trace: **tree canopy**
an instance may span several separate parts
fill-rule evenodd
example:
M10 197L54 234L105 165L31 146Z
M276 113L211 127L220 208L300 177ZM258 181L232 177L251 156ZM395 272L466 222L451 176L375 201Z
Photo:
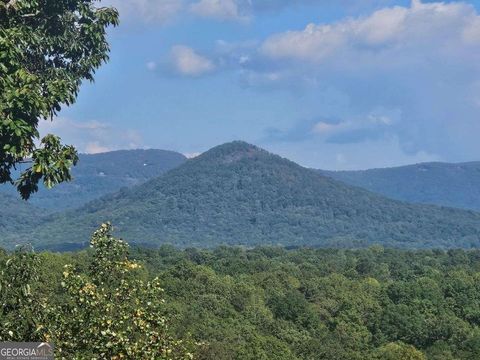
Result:
M210 250L192 248L181 250L165 245L157 249L129 247L126 243L112 236L110 224L105 224L92 235L89 249L73 253L34 253L28 246L9 253L0 249L0 341L47 341L53 343L58 359L144 359L287 360L467 360L480 359L480 250L434 250L408 251L384 248L378 246L357 250L327 249L303 249L289 250L277 247L240 248L220 247Z
M62 144L58 136L49 134L41 138L38 130L39 120L53 120L63 106L68 106L76 100L80 86L84 80L92 81L96 69L108 59L109 46L106 31L109 26L118 24L118 13L114 8L98 7L95 0L0 0L0 183L8 183L15 184L23 199L28 199L32 193L38 190L38 185L41 180L49 188L60 182L71 180L70 169L78 160L77 153L74 147ZM31 165L19 175L14 171L21 162L27 162Z
M195 344L185 337L182 341L171 336L168 329L169 321L164 315L163 290L157 277L145 279L147 275L140 264L128 258L128 244L111 236L111 224L103 224L91 237L92 256L81 272L72 264L64 265L61 275L48 270L49 275L45 278L42 269L44 265L58 269L58 263L53 261L45 264L43 259L29 248L20 248L9 256L0 266L0 341L28 341L51 342L55 344L56 354L60 359L142 359L187 360L192 359ZM53 293L49 290L59 285Z

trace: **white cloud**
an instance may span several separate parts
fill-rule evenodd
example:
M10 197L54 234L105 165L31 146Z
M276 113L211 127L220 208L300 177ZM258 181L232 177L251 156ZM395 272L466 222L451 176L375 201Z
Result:
M317 0L263 0L103 0L101 6L115 6L120 12L121 20L140 22L154 22L162 24L168 23L173 21L180 17L192 14L196 16L220 20L239 21L247 20L261 13L277 11L288 7L311 6L324 6L328 7L334 4L340 4L341 8L350 13L368 9L373 9L393 3L395 0L322 0L321 2Z
M198 54L191 48L186 46L178 45L172 48L170 53L171 63L176 73L185 76L199 76L211 72L215 69L215 65L209 59Z
M90 121L82 122L63 117L59 117L51 121L41 121L39 124L39 131L41 136L51 133L61 137L63 143L74 145L80 153L96 153L124 149L134 149L143 147L143 143L141 135L137 131L130 129L122 129L107 123L96 121Z
M378 141L383 138L397 138L399 147L410 157L423 153L453 161L470 160L479 156L480 146L476 135L480 132L479 86L480 80L480 16L472 5L462 2L435 2L423 3L417 0L408 7L397 6L378 10L367 16L350 17L328 24L310 24L300 31L287 31L270 36L254 51L249 54L251 60L242 67L244 83L252 87L273 88L297 92L300 106L303 98L318 100L307 103L312 111L311 118L333 118L343 125L320 124L317 128L317 140L338 144L358 144L362 141ZM324 95L330 91L339 95L334 98L345 99L336 107L325 104ZM306 139L294 132L292 138ZM268 77L274 71L275 78Z
M261 53L268 58L298 60L321 64L330 59L336 61L340 58L353 64L365 61L373 62L376 55L379 62L385 60L382 56L386 54L394 54L404 51L415 51L414 56L418 52L433 51L452 56L459 54L449 52L452 48L457 49L462 47L473 46L478 49L480 45L480 19L476 13L474 7L465 3L431 3L425 4L415 0L409 8L398 6L379 10L368 16L355 19L350 18L331 24L310 24L302 31L291 31L274 35L266 40L260 48Z
M118 9L122 20L146 22L155 22L163 24L172 21L175 17L177 15L184 11L186 6L184 0L104 0L101 6L113 6Z
M469 22L465 27L463 31L463 40L468 44L472 44L474 45L480 43L480 18L477 16L473 16Z
M119 10L121 19L123 20L141 22L153 22L163 24L169 23L179 17L190 15L221 20L231 20L235 21L248 19L253 8L250 0L104 0L101 5L114 6Z
M224 20L241 20L245 18L245 16L242 16L239 11L239 7L236 0L200 0L198 3L191 4L190 8L191 12L199 16L204 17L214 18Z
M322 121L320 121L314 125L312 131L316 134L321 134L319 135L328 134L340 130L345 125L343 124L334 124Z
M313 24L309 24L303 32L293 31L275 35L265 41L260 50L261 53L270 58L275 59L289 58L294 59L311 61L316 62L334 54L335 51L345 44L346 40L344 33L343 25L336 28L329 25L325 25L317 26Z

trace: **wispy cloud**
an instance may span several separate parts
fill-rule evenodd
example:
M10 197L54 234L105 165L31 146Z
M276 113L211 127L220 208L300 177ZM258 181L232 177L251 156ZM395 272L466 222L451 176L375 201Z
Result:
M129 21L164 24L170 23L182 17L189 16L196 16L224 21L245 21L253 18L262 13L269 12L273 12L290 7L309 6L330 6L334 4L343 8L347 11L357 11L360 9L373 9L390 4L395 1L391 0L363 0L360 2L357 0L323 0L320 2L317 0L297 0L295 1L285 0L173 0L103 0L101 5L114 6L120 11L121 19Z
M122 20L139 22L156 23L165 24L175 20L176 16L184 12L186 7L185 0L102 0L102 6L113 6L118 9Z
M351 116L346 119L332 118L324 118L299 121L289 128L285 129L270 128L265 131L266 136L262 140L266 142L278 141L283 142L299 142L307 140L316 140L320 142L340 144L357 143L395 136L395 127L401 119L401 113L398 111L389 111L382 108L378 108L368 114L361 116Z
M74 145L81 153L96 153L122 149L133 149L144 147L141 135L137 131L130 129L121 129L110 124L97 121L90 121L82 122L63 117L59 117L51 121L41 121L39 128L41 136L52 133L61 137L64 143Z
M174 45L171 49L166 59L163 59L160 63L152 62L147 63L147 68L153 71L159 68L164 72L174 75L189 77L198 77L213 72L216 68L214 62L205 56L201 55L191 48L183 45Z
M186 46L178 45L171 48L171 54L172 64L174 68L179 74L187 76L197 76L213 71L215 68L215 64L207 58L196 53L192 48Z
M480 146L477 137L480 129L480 17L474 6L466 2L452 1L442 2L414 0L407 6L391 5L405 2L389 0L302 0L298 1L272 0L110 0L129 8L138 7L139 11L125 14L140 21L153 22L152 38L158 37L158 24L182 18L181 32L174 26L165 31L171 38L167 44L186 44L173 47L166 55L164 48L149 53L145 50L144 66L149 70L184 78L167 80L177 85L178 99L183 97L182 88L190 85L190 79L212 74L216 75L196 82L194 86L209 91L222 84L238 97L236 110L244 116L262 117L254 136L261 137L262 128L266 128L263 140L271 145L280 144L295 154L295 148L303 149L303 153L339 154L344 164L360 161L360 154L372 164L376 156L381 164L400 161L439 158L443 160L460 161L478 157ZM319 14L322 7L339 10L318 18L326 19L336 15L335 20L298 25L302 18L312 20L303 7L295 20L271 25L271 12L282 10L279 19L295 12L294 6L312 6L312 14ZM198 121L197 114L170 110L167 115L172 118L180 113L186 123ZM196 43L185 43L185 34L203 26L209 29L194 39ZM252 111L243 111L261 97L269 103ZM222 91L212 91L211 103L223 105ZM245 27L223 23L248 18ZM251 25L260 26L263 31L242 31ZM169 16L163 17L155 10L164 6ZM218 40L222 30L226 30L225 41ZM247 34L267 34L248 39ZM211 25L205 19L221 22ZM230 81L237 75L239 82ZM393 162L387 163L390 153Z
M214 18L222 20L246 20L249 18L245 15L240 13L240 9L238 1L234 0L201 0L201 1L194 3L190 5L190 10L192 13L202 17Z

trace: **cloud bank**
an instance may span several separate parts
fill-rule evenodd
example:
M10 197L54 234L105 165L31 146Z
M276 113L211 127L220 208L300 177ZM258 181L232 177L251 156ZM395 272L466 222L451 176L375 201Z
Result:
M164 24L174 21L179 17L184 16L192 16L224 21L245 21L251 19L260 14L268 12L275 12L289 7L310 6L332 6L332 4L342 7L348 11L353 10L375 8L393 3L393 0L363 0L360 2L357 0L323 0L320 2L317 0L298 0L294 1L286 0L104 0L101 5L114 6L119 10L122 19L129 21Z
M477 140L480 129L480 17L473 6L462 2L444 3L424 3L414 0L409 7L398 6L381 9L367 16L345 19L331 24L310 24L300 31L287 31L270 36L248 55L252 60L243 70L244 83L253 88L264 87L298 91L310 97L318 97L317 118L339 118L336 124L307 122L300 127L306 134L299 136L299 128L278 130L277 140L290 141L300 138L342 144L395 139L406 154L429 153L444 159L460 159L467 154L480 153L480 147ZM331 102L342 105L327 109Z

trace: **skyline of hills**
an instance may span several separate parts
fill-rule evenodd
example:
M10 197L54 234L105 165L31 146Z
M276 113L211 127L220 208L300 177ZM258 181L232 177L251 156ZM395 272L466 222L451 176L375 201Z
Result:
M357 247L379 243L388 246L417 248L428 247L467 247L478 246L480 239L480 213L428 205L410 204L390 199L327 177L247 143L237 141L218 146L166 173L143 184L102 197L74 210L49 216L38 226L22 234L24 239L41 246L52 247L85 242L92 231L103 221L111 221L120 235L130 242L155 246L165 243L186 247L192 246L209 247L223 244L252 246L257 245ZM2 240L8 242L8 236Z
M320 173L350 185L357 186L393 199L414 203L431 204L480 211L480 160L462 163L428 162L395 167L379 168L363 170L345 170L335 171L318 169ZM168 171L183 163L187 159L184 155L174 151L155 149L146 150L123 150L94 154L81 154L79 164L72 169L74 180L68 183L63 183L49 190L41 186L39 191L32 196L29 203L52 212L76 208L100 197L117 191L124 187L129 187L143 183ZM15 188L5 183L0 189L0 193L18 197Z
M350 185L357 186L393 199L414 203L430 204L479 211L480 207L480 160L462 163L428 162L395 167L377 168L362 170L345 170L335 171L319 169L318 171L322 174ZM29 202L39 208L46 209L49 213L80 207L88 202L117 191L124 187L139 185L180 165L187 159L183 154L173 151L157 149L145 150L121 150L95 154L81 154L79 164L72 169L74 178L72 182L60 184L52 189L47 189L40 185L40 191L32 196ZM16 189L7 183L0 187L0 193L11 195L13 198L17 197Z
M80 154L78 165L72 168L73 181L62 183L51 189L47 189L43 186L39 186L39 191L31 196L29 203L39 208L46 209L50 212L72 209L81 206L90 201L119 190L124 187L129 187L140 184L154 177L158 176L183 163L187 159L184 155L174 151L154 149L121 150L96 154ZM9 184L0 185L0 193L17 196L16 189Z
M475 162L455 163L429 162L397 167L372 169L357 171L331 171L319 170L322 174L344 182L350 185L358 186L394 199L415 203L433 204L480 211L480 160Z

